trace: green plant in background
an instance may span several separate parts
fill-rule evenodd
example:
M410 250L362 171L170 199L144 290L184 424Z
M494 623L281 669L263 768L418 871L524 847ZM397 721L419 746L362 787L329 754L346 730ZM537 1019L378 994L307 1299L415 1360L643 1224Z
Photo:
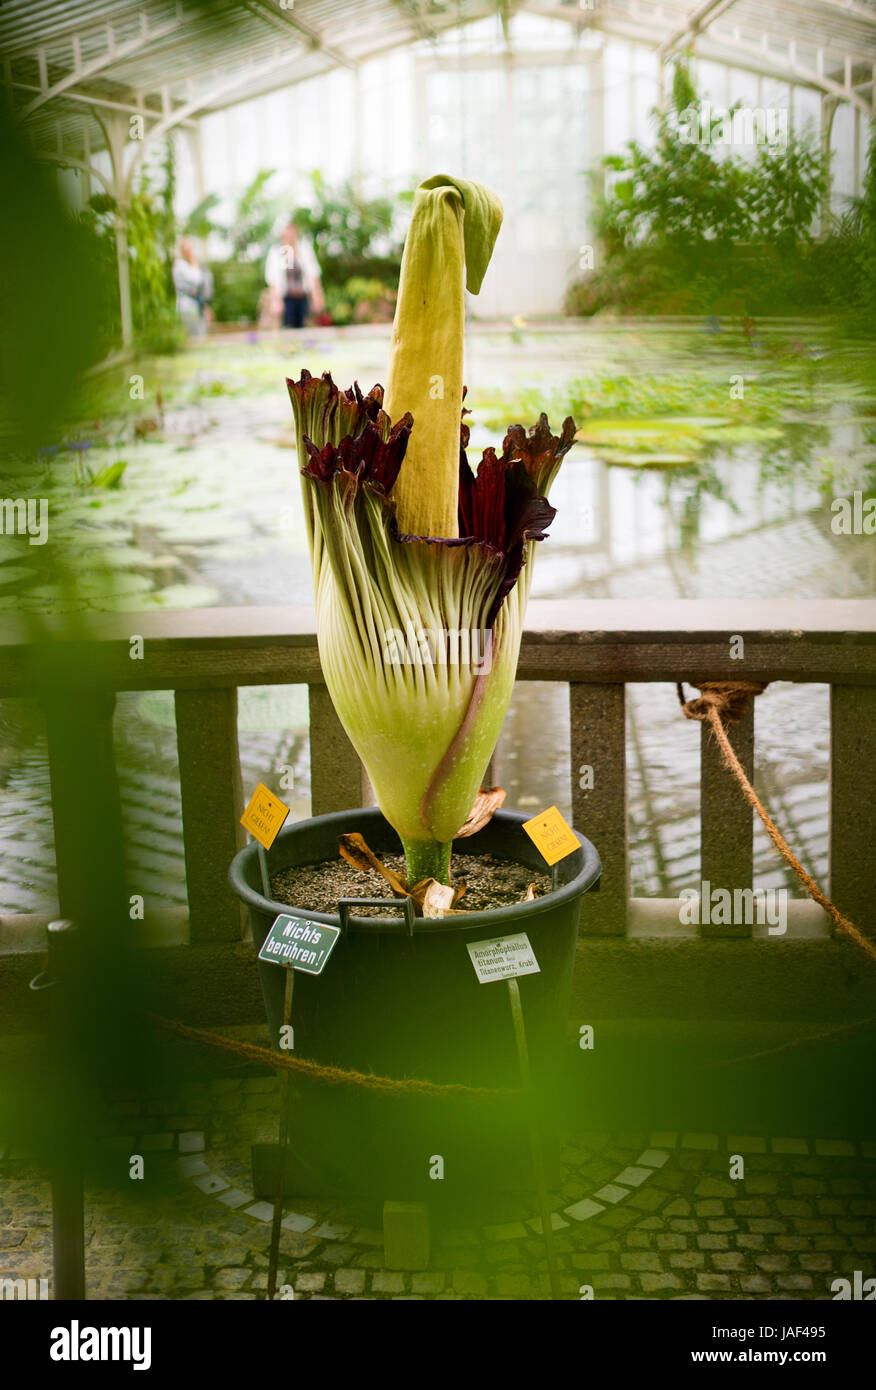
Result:
M217 232L224 232L226 227L220 222L215 220L212 215L214 211L221 203L219 194L209 193L191 211L183 222L182 231L183 235L197 238L204 241L211 235Z
M274 169L261 168L254 176L238 198L230 222L219 220L213 214L223 201L217 193L208 193L190 212L182 225L182 234L206 240L212 234L219 233L230 242L233 260L244 262L264 257L272 240L276 223L282 209L282 195L268 192L268 186L276 173Z
M502 219L501 204L482 186L439 176L419 185L404 253L385 404L382 389L339 391L328 374L288 382L295 420L314 581L320 659L332 700L373 784L379 806L403 841L408 886L429 878L447 884L452 841L468 816L505 715L513 684L535 546L555 514L546 494L575 435L569 418L559 438L552 437L545 415L528 435L520 425L508 430L500 457L488 448L474 477L464 453L469 431L461 422L465 286L478 293Z
M226 233L231 244L233 258L239 260L263 259L274 234L274 228L281 211L281 196L268 192L268 186L275 174L276 170L263 168L259 170L241 194Z
M868 156L861 196L848 199L847 210L836 219L833 236L826 249L830 256L827 278L828 291L833 302L849 314L850 326L871 331L876 314L876 123L871 123Z
M172 273L176 234L176 223L173 208L175 185L175 166L172 142L167 140L160 168L160 183L154 168L144 167L126 208L132 311L135 332L141 346L149 351L162 352L173 351L186 340L176 312ZM120 326L116 264L115 221L118 209L116 200L109 194L101 193L90 196L80 216L80 222L98 238L103 285L101 306L109 342L119 340Z
M139 974L129 954L132 939L118 928L127 918L129 899L124 867L129 855L120 821L112 739L113 697L88 686L95 664L79 621L62 615L46 623L47 603L42 601L20 610L21 641L32 641L28 699L3 702L3 772L9 751L15 759L29 724L40 739L50 729L54 780L74 789L76 849L64 861L62 899L77 927L78 959L67 985L54 992L60 1049L45 1037L36 1038L27 1058L6 1069L0 1095L0 1129L13 1145L51 1167L57 1182L88 1167L87 1186L101 1187L110 1174L93 1175L94 1135L107 1123L99 1098L115 1089L159 1080L164 1066L140 1022ZM35 584L53 582L77 598L87 528L60 525L59 504L70 491L70 468L57 469L59 488L46 461L59 455L59 442L82 414L81 378L112 341L110 286L118 309L114 243L107 273L108 249L102 215L74 216L61 198L55 173L33 157L20 123L5 107L0 113L0 275L0 409L4 446L0 454L0 495L46 497L50 510L50 544L31 546L20 536ZM89 577L102 567L105 549L98 529L90 533ZM21 706L12 735L6 719L9 704Z
M91 245L92 262L97 272L92 289L92 305L98 328L99 349L96 354L96 361L104 357L119 346L121 338L121 324L116 247L112 223L115 202L106 195L100 194L91 197L76 217L77 232Z
M354 322L391 322L397 297L397 291L379 279L367 279L357 275L340 286L330 285L326 287L326 306L334 323L343 325Z
M611 225L623 248L639 243L645 236L675 253L686 252L697 259L712 245L722 252L727 244L751 234L750 210L745 200L747 167L731 159L716 159L712 142L699 143L685 138L684 114L692 110L699 114L701 107L684 64L675 65L672 98L668 110L657 115L657 138L653 151L631 141L626 155L609 155L604 161L605 168L620 176L611 189L616 206ZM711 119L710 134L716 137L723 122L719 116Z
M387 197L364 197L349 180L336 186L329 185L318 170L311 174L312 197L308 206L300 206L292 215L301 232L312 241L321 269L327 308L336 324L391 320L401 260L401 241L397 205ZM183 226L183 233L204 239L218 232L230 243L231 256L209 262L214 280L213 314L219 322L249 322L258 318L261 295L265 288L264 262L279 220L290 211L284 194L269 191L275 170L261 168L241 194L230 221L224 223L216 214L221 201L217 194L208 194L190 213Z
M707 140L690 139L691 113L700 129L703 108L684 61L674 68L672 98L666 111L656 113L657 136L653 149L631 141L624 153L607 156L600 165L610 181L604 190L595 176L596 227L602 250L600 267L572 284L567 297L567 312L588 314L610 305L628 312L762 313L791 311L825 302L827 293L820 281L825 258L813 235L814 222L825 192L826 176L820 154L809 137L793 133L782 143L759 142L752 160L723 150L724 115L710 116Z
M127 465L126 461L118 460L103 468L96 470L83 469L84 477L88 487L115 490L120 488Z
M260 300L265 287L264 262L284 205L282 193L270 192L269 186L276 173L273 169L261 168L240 194L229 222L217 219L214 214L221 201L217 194L209 194L190 212L183 227L183 233L205 240L212 234L221 234L231 246L231 256L208 263L215 283L211 309L218 322L250 322L258 318Z
M825 179L821 156L810 140L790 134L785 146L760 145L748 178L744 181L742 192L747 199L754 240L793 256L799 248L812 245L814 221L825 190Z
M258 318L260 298L265 288L264 262L225 260L209 262L214 281L214 293L211 307L216 320L223 323L250 323Z
M395 201L386 196L366 197L359 192L351 179L334 186L327 183L320 171L311 173L312 196L310 205L299 207L295 213L295 220L301 231L311 239L322 271L322 279L330 303L333 291L353 306L369 297L356 282L379 282L381 286L393 291L397 287L401 261L402 236L399 225L399 204L406 201L404 197Z

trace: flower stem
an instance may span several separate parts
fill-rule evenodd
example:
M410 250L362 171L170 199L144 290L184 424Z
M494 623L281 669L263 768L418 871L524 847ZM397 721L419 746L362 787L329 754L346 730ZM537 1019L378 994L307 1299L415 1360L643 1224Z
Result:
M409 887L426 878L433 878L441 884L450 885L449 869L452 846L452 841L444 843L434 840L414 840L401 837L405 856L407 880Z

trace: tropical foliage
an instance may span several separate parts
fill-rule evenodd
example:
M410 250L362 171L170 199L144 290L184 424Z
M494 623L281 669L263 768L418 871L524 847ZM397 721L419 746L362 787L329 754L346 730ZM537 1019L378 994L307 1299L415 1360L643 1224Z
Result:
M176 223L173 208L175 185L175 166L172 141L167 141L161 164L143 168L125 210L133 324L135 333L141 345L149 351L170 351L179 346L184 337L176 312L172 273L176 234ZM101 266L101 311L106 347L116 344L121 334L117 265L116 224L118 209L116 199L105 192L89 197L79 221L97 239L96 256Z
M657 132L653 149L632 141L622 153L604 158L594 180L599 247L594 268L570 285L566 310L584 315L609 307L625 312L769 314L874 302L873 242L876 237L876 194L872 147L867 189L845 218L823 225L827 171L811 137L789 131L783 139L765 137L747 156L726 145L729 116L714 115L696 93L684 62L674 69L672 99L665 111L656 114Z
M408 199L394 200L387 196L365 197L350 179L335 186L328 184L319 170L311 174L311 198L309 204L298 208L295 213L295 222L312 240L322 271L324 286L339 287L356 278L368 281L377 280L391 289L397 289L403 238L400 209Z

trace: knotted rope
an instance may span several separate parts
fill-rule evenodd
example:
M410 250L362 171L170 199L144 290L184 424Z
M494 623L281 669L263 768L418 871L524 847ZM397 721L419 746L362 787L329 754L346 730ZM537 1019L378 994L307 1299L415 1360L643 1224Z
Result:
M427 1080L391 1078L330 1066L282 1055L257 1045L238 1041L147 1012L145 1016L155 1026L193 1041L217 1048L251 1061L270 1066L279 1071L287 1070L330 1085L347 1085L395 1095L403 1093L437 1098L454 1096L481 1101L491 1101L522 1094L517 1089L473 1087L460 1083L441 1084Z
M726 722L737 723L746 712L752 698L762 693L767 688L768 682L740 681L727 681L704 682L698 687L701 692L700 698L685 701L682 683L678 683L677 688L683 712L687 718L702 721L710 719L712 709Z
M795 856L756 794L733 748L724 724L738 722L747 709L751 700L766 689L768 682L742 681L716 681L699 683L700 698L685 700L683 683L677 682L678 697L686 718L709 723L718 743L724 765L733 773L749 803L759 816L772 842L803 884L807 892L831 917L838 931L849 937L876 963L876 944L861 933L831 902Z
M803 884L810 896L829 914L838 929L876 961L876 944L866 937L835 907L800 863L757 796L729 740L724 724L737 723L748 709L751 700L767 689L768 682L734 680L699 683L700 698L685 699L683 683L677 682L678 696L685 718L709 724L719 746L724 765L733 773L750 805L756 811L776 848ZM253 1044L241 1042L147 1012L146 1017L158 1027L188 1039L282 1071L290 1071L330 1085L354 1086L387 1094L409 1094L435 1098L456 1096L481 1101L493 1101L522 1094L517 1089L472 1087L461 1083L440 1084L427 1080L391 1078L328 1066L279 1054ZM875 1019L867 1019L748 1057L712 1065L731 1065L741 1061L753 1060L871 1024Z
M703 1068L706 1072L733 1067L741 1063L759 1061L781 1055L801 1047L834 1039L876 1024L876 1015L862 1020L858 1020L805 1036L780 1045L743 1056L707 1063Z

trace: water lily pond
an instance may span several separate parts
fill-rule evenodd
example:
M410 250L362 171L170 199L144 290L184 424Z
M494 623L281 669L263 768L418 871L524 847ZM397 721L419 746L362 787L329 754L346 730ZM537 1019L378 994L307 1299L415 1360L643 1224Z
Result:
M555 427L571 412L580 428L550 497L559 513L537 559L532 597L680 598L859 597L876 593L874 537L838 528L835 499L876 492L876 374L868 345L845 340L824 324L788 323L745 333L737 322L701 324L557 324L501 330L473 325L467 349L472 461L513 422L530 423L546 408ZM49 499L48 542L30 545L28 536L0 535L0 611L123 610L311 602L311 588L285 376L330 369L341 386L385 380L389 330L369 327L264 337L242 334L210 341L177 356L124 363L88 382L77 427L22 464L22 495ZM635 687L631 693L631 829L634 892L676 892L698 859L696 734L680 726L671 689L639 716ZM156 897L181 902L183 890L171 696L121 696L117 731L135 858L159 886ZM33 909L51 900L54 888L43 846L49 805L40 728L32 712L6 701L0 716L7 726L0 768L0 911ZM775 686L775 731L768 713L758 736L774 796L782 798L819 872L826 770L826 691ZM499 750L496 769L512 805L563 804L568 773L561 691L538 685L517 690ZM273 777L298 816L308 813L305 690L276 688L241 692L241 735L245 780ZM785 883L764 845L760 846L759 883Z
M682 597L850 596L873 593L876 576L867 537L834 534L832 499L872 488L876 472L876 380L865 346L841 342L801 324L752 343L736 324L699 329L662 327L471 331L467 362L473 457L515 420L529 423L546 407L555 421L572 412L580 431L551 496L559 514L539 554L533 596ZM329 369L343 386L357 378L366 387L385 377L388 331L368 328L295 335L292 346L275 338L218 340L180 356L129 364L91 382L75 438L47 442L28 487L50 500L50 545L30 546L19 536L0 537L0 610L84 607L121 610L311 601L285 375Z

